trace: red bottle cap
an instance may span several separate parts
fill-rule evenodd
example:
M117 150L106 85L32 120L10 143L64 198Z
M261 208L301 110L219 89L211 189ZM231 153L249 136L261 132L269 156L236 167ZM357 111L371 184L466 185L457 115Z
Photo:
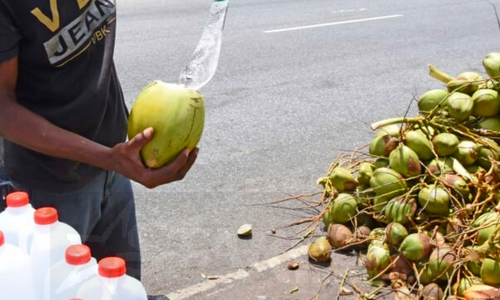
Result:
M71 245L73 246L68 247L65 253L65 258L67 263L71 265L81 265L85 264L89 262L91 258L91 252L89 247L85 245Z
M108 278L114 278L119 277L125 275L126 271L126 265L125 261L121 258L117 257L107 257L99 261L98 272L100 276Z
M36 210L34 214L34 219L36 224L41 225L47 225L52 224L58 221L58 213L56 209L51 207L44 207Z
M25 192L14 192L9 194L8 194L6 198L6 203L8 207L21 207L25 206L29 204L29 197L27 193Z
M0 247L4 245L5 241L4 235L2 231L0 231Z

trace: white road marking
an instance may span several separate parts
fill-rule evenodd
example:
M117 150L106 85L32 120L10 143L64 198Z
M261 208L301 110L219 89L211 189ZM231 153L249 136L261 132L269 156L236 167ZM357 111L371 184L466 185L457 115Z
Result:
M265 33L276 33L281 32L298 30L314 28L322 27L339 25L355 23L363 22L380 20L394 18L402 17L405 15L387 15L389 16L384 16L368 18L351 20L343 21L328 23L316 24L314 25L302 26L287 28L271 30L263 31Z
M252 272L262 272L275 267L285 262L289 261L307 254L309 246L305 245L306 246L299 247L277 256L260 262L254 263L249 270L240 269L236 271L223 276L219 276L217 280L208 280L203 282L166 295L170 300L183 300L215 288L220 285L227 285L235 281L244 279L250 277Z
M368 9L366 8L361 8L357 9L349 9L339 10L333 11L331 12L335 14L338 13L355 12L358 11L365 11Z

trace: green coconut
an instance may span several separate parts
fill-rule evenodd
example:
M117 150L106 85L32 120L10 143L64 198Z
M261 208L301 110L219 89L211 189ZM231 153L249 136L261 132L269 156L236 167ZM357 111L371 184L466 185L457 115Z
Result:
M480 279L482 278L474 277L462 277L459 282L456 282L453 286L453 290L455 291L458 296L462 297L464 296L464 292L468 289L473 285L480 284L484 282Z
M464 166L472 165L479 157L478 145L472 141L467 140L463 140L459 142L457 150L451 155L454 157Z
M354 191L357 185L354 177L350 171L344 168L340 167L336 167L330 172L329 177L330 180L332 184L337 191L341 193L347 191Z
M468 270L472 272L475 275L480 276L480 272L482 263L479 259L475 259L467 262L467 266Z
M485 284L494 285L500 285L500 262L496 260L489 258L485 258L482 263L481 268L480 275L482 280Z
M358 172L357 179L358 183L362 185L368 185L369 181L372 176L375 169L375 168L374 164L367 162L361 162L358 168Z
M425 264L420 264L419 267L419 271L420 275L419 279L422 284L428 284L437 281L440 274L442 274L446 269L446 265L441 262L442 261L437 260L433 260L433 261L426 262Z
M500 109L500 99L496 90L490 89L480 89L475 92L472 97L473 103L473 107L474 106L472 115L476 116L485 117L490 117L494 116L499 113Z
M467 200L470 194L470 189L468 184L461 176L454 174L448 173L450 174L445 174L443 178L443 183L449 187L454 191L454 195L459 197L465 200Z
M333 223L345 223L349 221L355 214L356 216L357 208L357 204L356 200L352 195L345 193L340 193L333 201L330 207L330 217Z
M389 165L389 161L388 158L377 158L374 163L375 169L386 167L390 166Z
M466 94L471 95L477 90L484 79L481 75L476 72L464 72L458 75L458 76L447 83L447 88L450 93L455 92L465 93Z
M378 243L374 242L376 241L382 244L378 244L380 246L385 244L386 237L386 233L385 228L379 227L372 229L369 235L369 238L373 241L371 241L370 245L374 245ZM387 245L383 246L388 248Z
M390 222L386 227L386 241L388 244L396 246L400 245L403 240L408 236L408 232L404 225L401 224L396 222Z
M425 135L425 136L430 137L434 136L437 132L436 131L432 126L418 125L414 127L414 130L421 132Z
M423 233L411 233L404 239L399 248L399 253L406 258L412 261L418 261L422 259L427 258L430 254L432 249L430 237Z
M449 211L450 197L447 191L442 187L438 185L432 184L421 189L418 194L418 199L419 203L424 209L426 211L432 214L441 215L448 215Z
M435 152L441 157L448 156L454 153L457 149L459 144L459 140L457 136L453 134L449 133L442 133L438 134L432 138L432 142Z
M494 115L496 116L490 117L482 118L478 123L479 128L482 129L494 131L500 131L500 118L498 115Z
M402 129L401 125L397 124L391 124L382 127L377 131L376 136L380 136L387 135L394 137L398 137L399 136Z
M433 147L431 142L423 131L419 130L411 130L406 132L405 137L405 145L414 151L418 156L420 160L429 160L434 158Z
M491 169L492 161L491 163L492 160L497 161L499 160L499 154L496 152L483 145L479 145L478 148L478 157L477 164L487 170Z
M388 157L392 150L393 150L397 147L398 143L397 139L391 136L391 135L386 134L384 135L379 135L372 139L372 140L369 146L369 152L371 155L378 156Z
M492 211L490 212L486 212L480 215L471 226L476 228L480 227L483 228L478 231L477 242L478 245L481 245L488 240L488 239L494 232L496 228L500 223L500 213Z
M473 164L471 165L465 167L465 168L467 172L472 175L481 170L485 170L486 169L481 166L477 164Z
M367 271L369 277L372 278L376 276L380 273L384 271L390 265L391 259L390 252L387 247L380 246L372 242L369 247L366 255L365 264Z
M448 92L444 90L440 89L434 89L426 92L419 98L418 103L418 108L420 113L425 115L426 114L427 114L439 105L443 105L444 107L446 100L447 95L448 97Z
M154 131L154 137L141 149L140 154L146 166L153 168L158 168L171 162L186 148L191 150L195 148L200 141L204 127L205 108L204 103L204 97L200 93L193 89L186 88L180 85L166 83L157 80L152 82L144 89L140 93L133 104L128 121L128 126L127 130L129 139L133 138L147 128L153 127Z
M440 157L430 161L427 165L427 170L428 168L429 173L433 174L437 176L442 175L449 173L454 172L453 167L453 158L449 157Z
M372 203L372 199L374 198L375 194L368 189L366 191L364 187L359 187L354 195L356 199L358 207L361 210L367 207L370 207Z
M396 171L392 169L386 168L380 168L375 170L371 179L370 180L370 185L376 195L374 202L374 210L379 211L383 209L385 203L391 199L397 196L404 194L407 190L407 186L406 182L401 174Z
M408 223L413 217L417 209L416 204L416 200L413 198L406 199L405 197L397 197L390 200L387 204L384 209L384 213L389 223L390 222L397 222L404 225Z
M453 265L456 261L457 255L453 248L447 245L443 245L435 248L431 253L429 258L430 268L431 273L435 278L431 281L438 280L446 280L452 275L453 271Z
M421 166L420 162L419 157L412 149L405 145L401 143L398 147L391 152L389 156L389 164L390 168L396 171L404 177L412 177L421 174Z
M462 93L455 92L450 94L447 101L447 105L448 111L451 117L458 121L463 121L469 118L473 111L473 107L474 103L472 99L469 95Z
M328 229L331 223L332 225L333 223L332 216L330 208L329 210L328 208L322 216L322 219L325 227L323 228Z
M500 76L500 53L498 52L494 52L486 55L482 62L485 70L488 75L492 78L499 78Z

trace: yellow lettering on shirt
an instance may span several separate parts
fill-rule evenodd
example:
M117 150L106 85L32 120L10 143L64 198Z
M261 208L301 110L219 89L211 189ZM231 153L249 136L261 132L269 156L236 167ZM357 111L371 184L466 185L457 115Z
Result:
M92 40L93 44L95 44L105 38L109 32L111 31L106 28L106 25L104 25L104 26L95 32L93 38L92 36Z
M60 26L60 19L58 9L57 0L50 0L50 6L52 15L52 19L46 15L37 7L30 12L43 24L50 30L54 32L58 30ZM91 0L76 0L79 8L80 9L84 8Z
M52 15L52 19L46 16L38 7L32 10L31 13L43 24L50 30L54 32L58 30L60 26L60 21L58 9L57 0L50 0L50 6Z
M90 0L77 0L78 5L81 10L84 6L86 6Z

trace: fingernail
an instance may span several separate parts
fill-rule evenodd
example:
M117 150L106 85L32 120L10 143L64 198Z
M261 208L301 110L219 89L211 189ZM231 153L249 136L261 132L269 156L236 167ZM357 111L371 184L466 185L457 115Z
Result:
M152 127L150 127L148 128L143 131L143 135L147 138L153 137L152 136L154 131Z

